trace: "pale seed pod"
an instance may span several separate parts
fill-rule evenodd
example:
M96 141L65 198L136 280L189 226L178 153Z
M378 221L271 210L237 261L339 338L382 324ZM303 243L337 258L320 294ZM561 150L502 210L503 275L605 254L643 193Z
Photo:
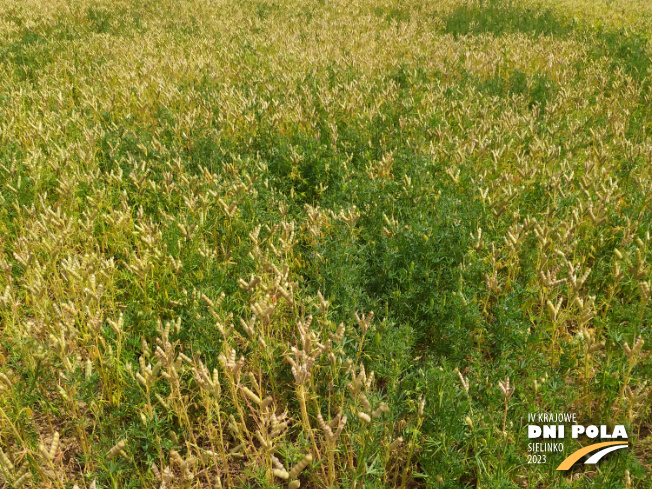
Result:
M285 470L284 466L280 461L275 455L271 455L271 459L272 463L276 469L283 470Z
M637 360L638 354L642 347L644 343L644 341L640 335L639 336L634 344L634 346L630 348L629 343L625 342L623 347L630 362L634 362Z
M371 419L369 415L361 411L357 413L358 418L364 422L366 423L370 423L371 421Z
M293 467L289 474L289 478L294 480L302 470L304 470L307 465L311 463L313 459L312 454L307 454L300 462ZM300 486L295 486L298 487Z
M227 426L234 436L235 434L236 438L240 434L240 430L238 424L232 414L229 418L229 422Z
M345 414L340 420L338 426L338 427L334 435L334 439L338 439L347 421L347 417Z
M371 406L365 394L364 393L360 393L360 395L359 395L361 403L363 407L366 411L371 411Z
M553 321L556 320L561 306L562 298L561 300L561 297L556 306L549 300L547 300L546 304L549 311L552 317Z
M264 438L260 432L261 431L256 431L255 435L261 444L262 447L267 449L271 448L271 446Z
M213 457L217 457L218 455L217 453L209 450L203 450L202 448L200 455L202 462L205 464L209 463L209 462Z
M275 437L279 435L287 428L288 424L287 422L283 422L277 424L272 433L272 437Z
M31 472L27 472L21 476L13 483L13 487L16 489L20 489L31 476Z
M638 283L640 294L641 292L641 297L644 303L645 303L649 302L651 294L651 288L652 288L649 281L647 282L643 281L639 281Z
M151 351L144 337L142 335L141 337L141 344L144 355L148 357L151 355Z
M179 453L175 450L173 449L171 450L170 451L170 459L175 463L180 466L183 464L183 460Z
M15 478L17 479L29 472L29 468L27 464L23 464L20 469L20 470L17 471Z
M120 453L126 445L126 441L124 440L120 440L115 446L110 449L106 456L108 460L110 460Z
M154 463L152 463L151 468L153 474L156 480L160 482L161 480L161 476L160 472L157 467Z
M241 387L241 388L245 395L248 397L257 404L260 405L261 403L261 399L252 391L248 388L244 386Z
M467 377L466 379L458 369L456 369L458 375L461 380L463 387L467 394L469 391L469 382Z
M214 302L203 293L202 292L201 297L208 306L213 307L214 307Z
M386 413L390 411L388 407L385 403L381 403L379 407L374 411L372 413L372 418L375 419L379 417L382 413Z
M87 359L85 367L85 376L86 380L90 380L90 379L92 375L92 361L89 359Z
M275 469L273 472L274 476L278 477L282 479L287 480L289 477L289 475L287 471L279 469Z
M229 453L230 455L235 456L242 456L241 450L242 450L244 446L243 444L239 444L239 445L233 448Z
M298 489L300 486L300 481L298 480L294 480L288 484L288 489Z
M48 451L43 443L39 443L38 449L43 458L47 460L49 456Z
M10 388L13 384L9 378L5 373L1 372L0 373L0 382L6 385L6 387Z
M392 442L389 447L390 452L393 452L397 450L402 444L404 440L402 437L399 437Z
M273 399L271 396L267 396L261 403L260 405L262 409L264 409L272 403Z
M166 401L157 393L155 393L155 396L156 398L159 402L166 410L169 409L169 408Z
M163 486L167 486L170 482L170 481L174 479L174 475L170 467L165 467L162 474L162 478L163 480L162 484Z
M48 457L50 461L54 460L59 444L59 433L58 431L54 433L53 439L48 453Z
M322 413L318 413L317 416L318 421L322 429L323 430L328 441L332 443L334 440L334 435L330 426L325 423L321 414Z
M336 338L341 342L344 336L345 332L345 326L343 322L341 322L336 331Z
M10 471L14 471L14 466L5 452L0 448L0 462L4 467Z

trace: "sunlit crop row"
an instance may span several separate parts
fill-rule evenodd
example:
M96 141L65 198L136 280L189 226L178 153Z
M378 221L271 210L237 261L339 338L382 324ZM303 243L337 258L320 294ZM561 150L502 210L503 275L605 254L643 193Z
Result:
M614 5L556 0L551 11L541 2L325 2L139 1L0 2L0 487L499 487L573 487L584 482L644 488L651 469L649 354L652 156L647 5L641 2ZM591 422L626 424L633 450L599 469L563 474L525 464L525 413L564 408Z

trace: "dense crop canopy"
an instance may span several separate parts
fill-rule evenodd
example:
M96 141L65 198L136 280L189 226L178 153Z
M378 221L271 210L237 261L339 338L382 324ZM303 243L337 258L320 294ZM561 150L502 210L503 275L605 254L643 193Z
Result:
M651 393L652 174L651 9L647 1L372 0L58 0L0 1L0 487L187 487L381 487L647 487L652 476ZM527 464L527 413L573 411L584 422L626 426L631 447L588 469L556 474L553 466ZM558 465L565 457L547 454Z

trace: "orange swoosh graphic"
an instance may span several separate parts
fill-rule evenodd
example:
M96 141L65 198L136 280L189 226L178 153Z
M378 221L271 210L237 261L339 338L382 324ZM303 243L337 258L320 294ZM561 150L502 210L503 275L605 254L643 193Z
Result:
M556 470L567 470L577 461L585 455L589 453L604 447L615 445L624 445L629 443L622 441L617 441L613 442L606 442L590 445L586 447L580 449L574 452L570 455L558 466Z

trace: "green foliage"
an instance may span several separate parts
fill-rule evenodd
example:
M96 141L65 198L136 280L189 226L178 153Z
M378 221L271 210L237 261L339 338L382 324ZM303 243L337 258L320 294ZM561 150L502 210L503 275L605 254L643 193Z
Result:
M559 18L551 9L544 9L525 7L511 0L483 0L471 4L463 3L451 12L445 20L445 32L458 35L489 33L496 35L523 33L533 36L544 35L566 36L572 33L576 27L574 22Z
M176 486L275 487L292 482L282 474L307 461L295 475L304 487L626 487L624 468L637 488L649 480L651 394L649 264L651 258L649 48L646 32L566 17L532 2L452 1L443 7L409 2L296 5L291 2L85 2L40 14L29 7L4 11L0 56L0 324L0 444L14 468L0 458L0 482L17 486L21 469L31 474L31 486L163 487L155 472L170 467ZM593 472L577 467L567 475L554 471L563 454L540 466L527 463L527 413L559 410L576 412L582 421L626 425L633 449L608 457ZM348 418L338 438L329 436L318 415L336 432L339 411ZM272 416L288 416L287 427L267 437ZM511 380L509 398L499 387ZM298 364L311 374L301 381Z

